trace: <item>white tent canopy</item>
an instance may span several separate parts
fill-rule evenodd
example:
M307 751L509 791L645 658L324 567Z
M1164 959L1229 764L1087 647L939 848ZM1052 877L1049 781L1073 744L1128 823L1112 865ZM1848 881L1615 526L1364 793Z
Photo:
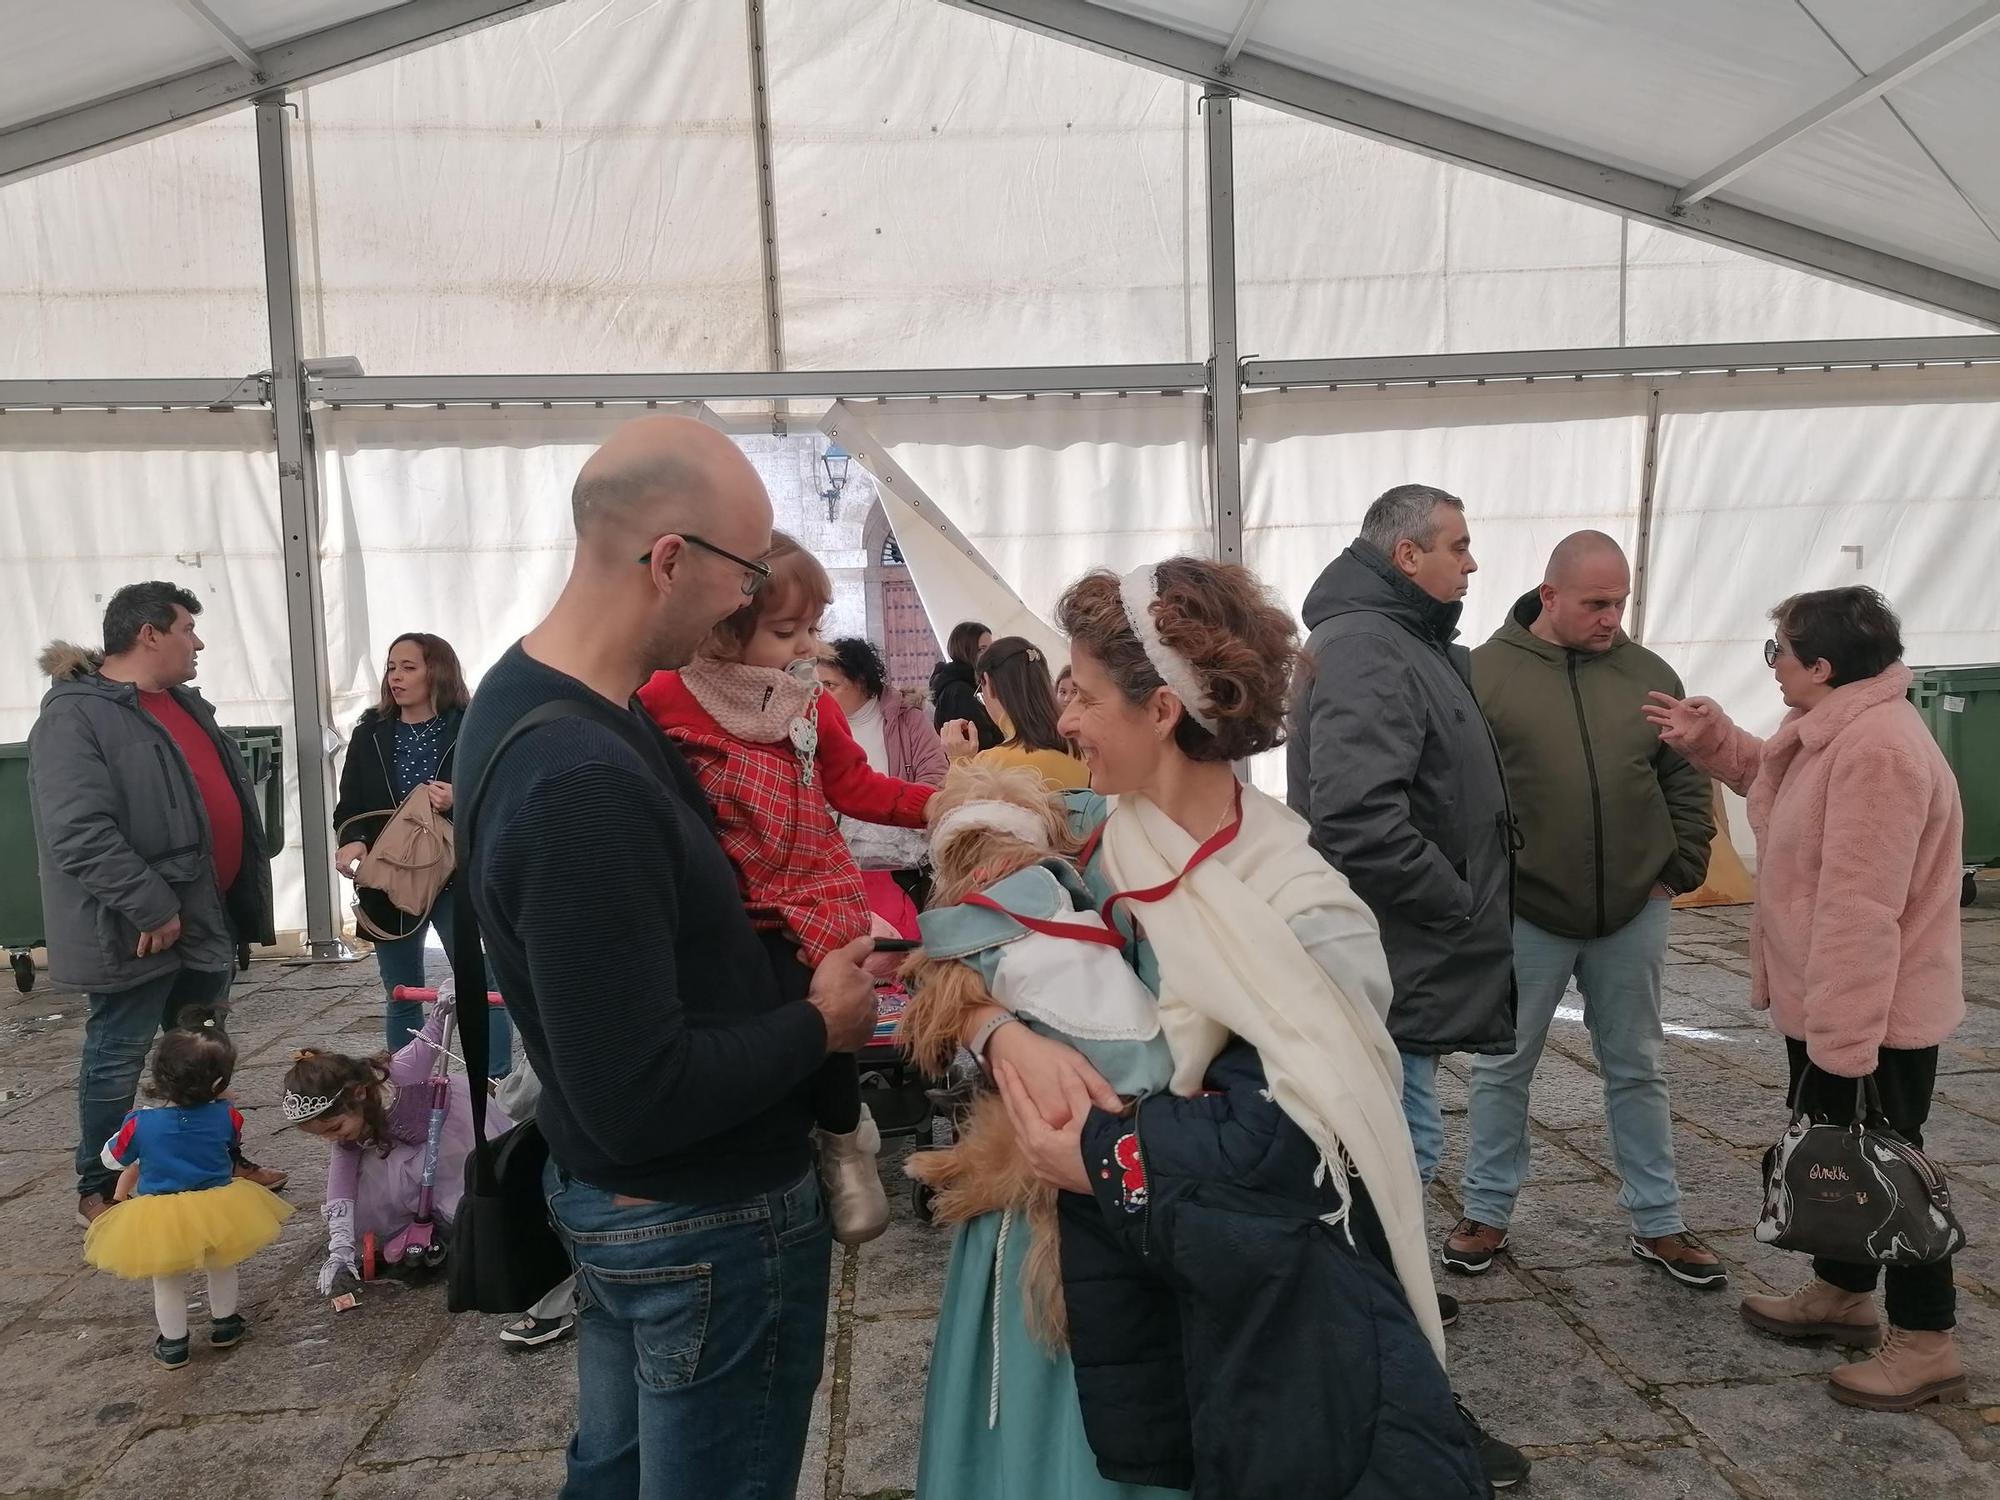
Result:
M583 452L643 403L698 402L740 431L823 428L871 472L934 623L972 614L1060 649L1048 621L1061 586L1085 569L1187 551L1247 560L1293 605L1381 488L1419 478L1466 496L1481 560L1466 629L1488 632L1564 531L1592 524L1627 539L1645 574L1642 630L1689 680L1756 724L1777 713L1756 656L1769 604L1796 588L1866 580L1903 607L1913 660L2000 656L2000 600L1982 576L1994 549L2000 292L1988 134L1999 34L1976 3L1675 6L1671 21L1611 0L1477 4L1283 0L1107 6L1076 0L581 0L528 4L88 0L16 9L0 71L0 568L13 651L0 664L0 739L24 734L41 693L29 647L52 634L91 635L108 589L138 576L189 577L210 603L204 682L238 722L283 722L303 757L281 923L335 936L324 827L328 752L369 691L384 635L421 614L483 664L553 595L567 538L566 487ZM1890 64L1896 79L1674 208L1714 168ZM339 355L366 373L303 367Z

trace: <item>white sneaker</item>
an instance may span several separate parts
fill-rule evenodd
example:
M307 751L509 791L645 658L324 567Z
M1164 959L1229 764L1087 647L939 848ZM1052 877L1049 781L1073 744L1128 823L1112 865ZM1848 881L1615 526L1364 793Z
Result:
M865 1103L856 1130L846 1134L819 1131L821 1169L834 1238L843 1245L860 1245L882 1235L889 1223L889 1206L878 1168L882 1137Z

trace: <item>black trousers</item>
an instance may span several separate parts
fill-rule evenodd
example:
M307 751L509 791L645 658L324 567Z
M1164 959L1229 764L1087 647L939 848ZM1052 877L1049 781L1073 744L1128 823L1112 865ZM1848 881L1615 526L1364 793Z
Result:
M1937 1070L1938 1047L1916 1049L1880 1048L1874 1076L1888 1123L1915 1146L1922 1148L1922 1128L1929 1114ZM1891 1325L1913 1331L1945 1331L1955 1325L1955 1293L1950 1258L1927 1265L1887 1268L1885 1302ZM1806 1078L1800 1103L1813 1117L1845 1122L1855 1118L1857 1079L1837 1077L1815 1067ZM1873 1292L1883 1269L1880 1265L1813 1259L1814 1274L1833 1285L1855 1293ZM1805 1043L1786 1038L1792 1091L1798 1095L1808 1061Z
M822 1129L837 1134L849 1134L858 1127L862 1100L857 1056L851 1053L831 1053L810 1082L810 1101L815 1123ZM760 933L777 979L781 999L787 1002L806 999L813 973L799 960L797 941L780 932Z

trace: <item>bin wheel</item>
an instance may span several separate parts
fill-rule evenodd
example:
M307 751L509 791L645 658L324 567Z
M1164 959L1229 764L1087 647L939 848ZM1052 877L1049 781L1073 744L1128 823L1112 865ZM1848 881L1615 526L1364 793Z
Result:
M1960 905L1964 907L1972 907L1977 903L1978 891L1976 873L1968 870L1963 874Z
M928 1224L933 1221L934 1190L924 1183L916 1182L912 1184L912 1203L913 1211L920 1222Z
M10 963L17 990L24 994L31 991L35 982L35 968L32 955L27 953L19 953L11 956Z

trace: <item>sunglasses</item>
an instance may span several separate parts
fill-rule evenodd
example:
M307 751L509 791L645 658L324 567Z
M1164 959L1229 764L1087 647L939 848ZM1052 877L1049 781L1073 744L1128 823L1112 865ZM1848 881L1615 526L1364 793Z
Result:
M771 569L767 564L747 559L722 548L695 534L683 532L679 536L684 542L727 560L745 570L746 575L742 584L742 592L745 597L754 597L771 577ZM651 547L638 559L639 563L650 567L653 555Z
M1766 667L1774 667L1777 661L1783 653L1783 649L1775 639L1769 639L1764 643L1763 654Z

